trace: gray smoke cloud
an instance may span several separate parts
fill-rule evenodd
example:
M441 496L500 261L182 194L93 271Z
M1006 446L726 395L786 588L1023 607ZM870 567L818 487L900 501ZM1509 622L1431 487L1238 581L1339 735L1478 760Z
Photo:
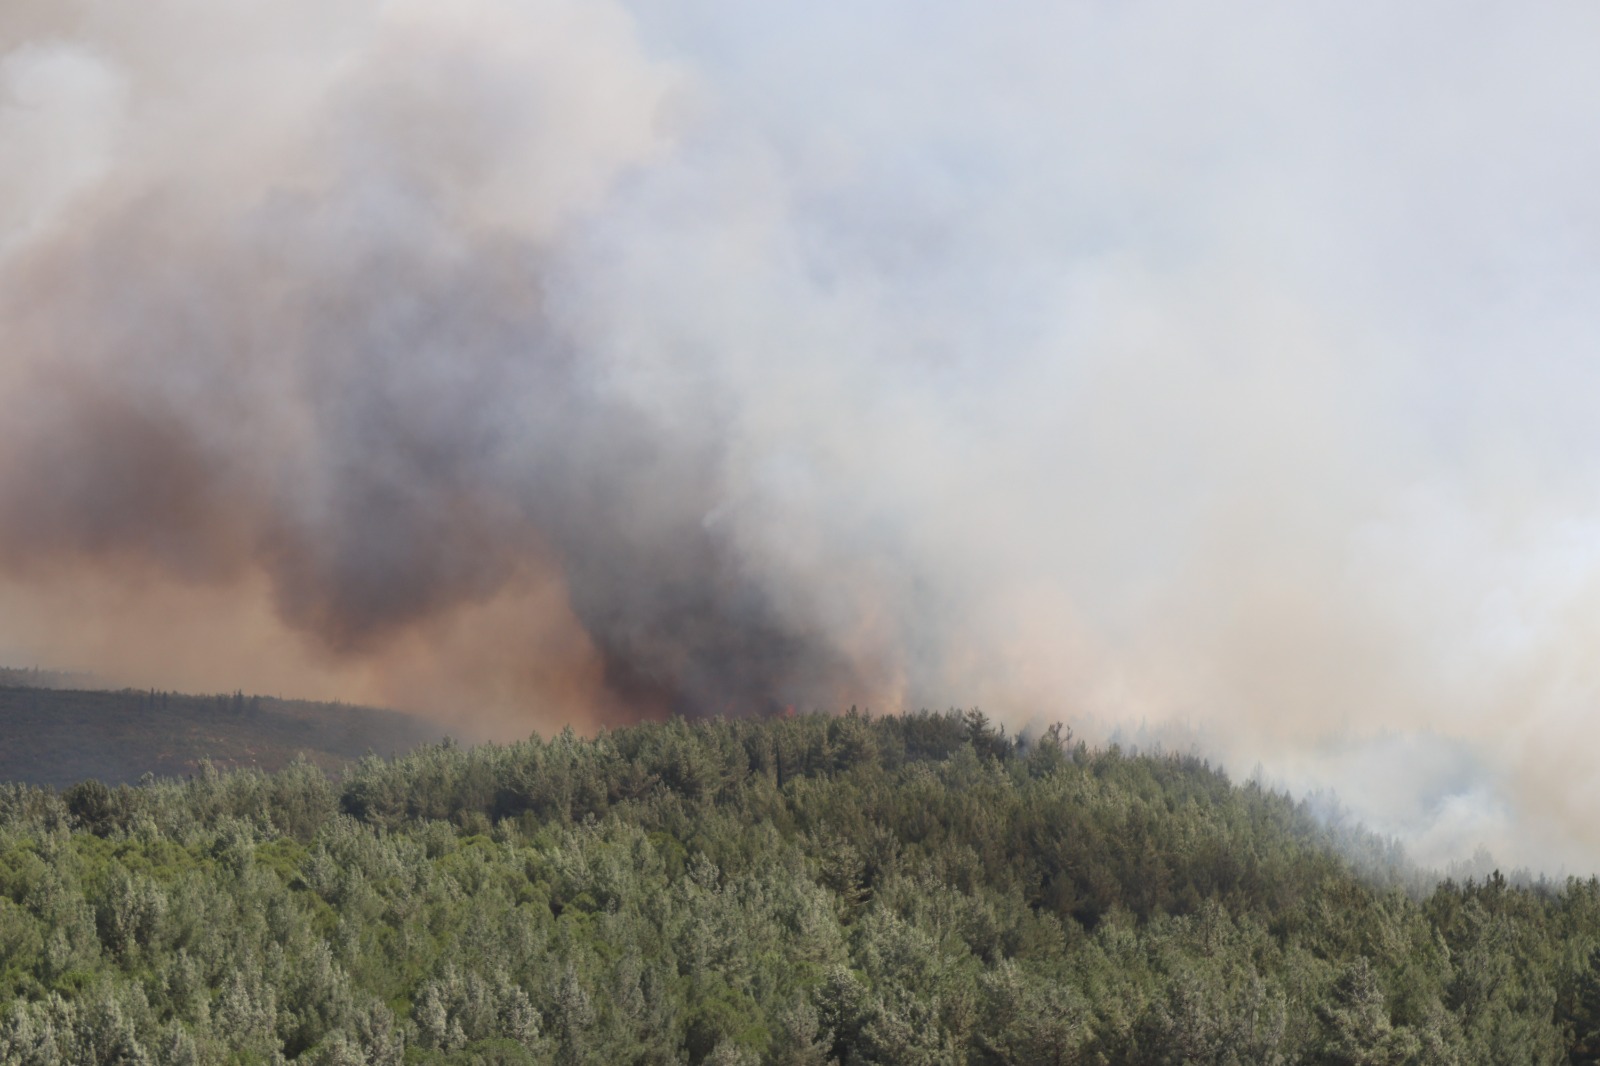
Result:
M23 0L0 13L0 649L152 684L291 691L402 703L493 734L679 712L978 704L1014 725L1066 717L1095 738L1130 728L1194 740L1237 770L1325 788L1432 862L1488 848L1505 861L1588 870L1600 863L1590 748L1600 632L1599 305L1600 80L1590 59L1600 14L1578 1L1515 11L1490 7L1215 4L867 3L839 10L687 0L144 3Z

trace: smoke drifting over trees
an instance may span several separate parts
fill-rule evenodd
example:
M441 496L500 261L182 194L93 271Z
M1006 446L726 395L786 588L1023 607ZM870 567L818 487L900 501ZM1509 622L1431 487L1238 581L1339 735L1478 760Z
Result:
M1593 8L1573 2L1530 12L1220 8L873 4L838 13L703 3L153 3L23 2L0 16L0 650L148 684L293 691L422 707L489 732L776 707L980 702L998 716L1184 727L1235 765L1364 796L1430 859L1486 843L1508 861L1600 862L1585 739L1594 698L1600 508L1593 485L1597 248Z

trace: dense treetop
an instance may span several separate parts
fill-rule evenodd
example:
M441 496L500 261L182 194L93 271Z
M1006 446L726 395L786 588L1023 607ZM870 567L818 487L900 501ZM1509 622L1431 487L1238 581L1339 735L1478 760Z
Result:
M583 740L570 733L503 746L433 745L393 761L369 757L335 780L308 763L272 775L240 770L113 788L89 780L65 790L0 786L0 1063L1203 1063L1593 1063L1600 1054L1600 882L1516 886L1499 877L1420 890L1378 842L1334 834L1288 797L1228 778L1198 758L1088 750L1056 729L1023 744L972 712L875 718L859 715L643 725Z

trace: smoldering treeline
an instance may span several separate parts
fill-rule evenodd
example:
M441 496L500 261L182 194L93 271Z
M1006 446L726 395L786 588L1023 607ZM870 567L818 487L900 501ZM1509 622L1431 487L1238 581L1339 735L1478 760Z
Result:
M1516 17L1490 11L1128 7L874 3L838 13L686 3L185 3L22 2L0 17L0 648L145 684L297 692L423 707L498 734L664 713L978 702L1015 725L1067 716L1095 735L1135 722L1298 786L1335 785L1430 859L1456 857L1485 842L1508 861L1594 864L1585 745L1600 680L1587 655L1600 618L1600 502L1593 489L1597 247L1593 9L1575 2Z

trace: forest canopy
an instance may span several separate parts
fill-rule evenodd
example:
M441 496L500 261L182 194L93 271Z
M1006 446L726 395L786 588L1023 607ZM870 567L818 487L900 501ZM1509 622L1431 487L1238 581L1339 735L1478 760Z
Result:
M1087 749L1059 727L1022 742L975 712L879 717L850 715L646 724L582 739L570 732L503 746L430 745L398 759L365 758L336 778L303 761L275 774L216 770L118 788L88 780L64 789L0 785L0 1063L775 1063L1507 1063L1600 1061L1600 882L1514 884L1501 876L1425 887L1376 839L1355 852L1304 805L1187 756Z

